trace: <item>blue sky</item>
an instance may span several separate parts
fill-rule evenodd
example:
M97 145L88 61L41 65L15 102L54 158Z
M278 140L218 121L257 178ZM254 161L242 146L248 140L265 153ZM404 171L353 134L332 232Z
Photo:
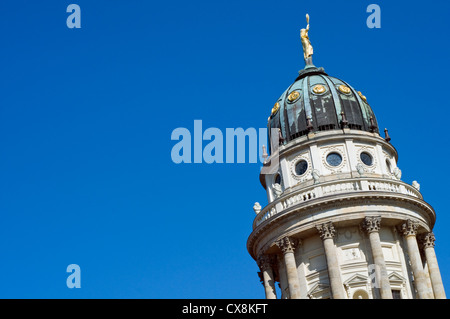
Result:
M273 103L295 79L298 72L304 65L298 31L305 26L305 13L311 16L310 38L314 48L314 64L325 68L327 73L347 81L367 97L382 128L387 127L399 154L399 164L405 182L419 181L424 199L436 209L436 250L445 287L450 287L450 257L446 246L450 245L448 190L448 135L450 114L448 88L450 46L447 40L450 29L448 1L305 1L107 1L7 1L0 2L0 214L0 298L264 298L264 292L257 275L258 268L246 250L246 240L251 231L254 201L266 204L265 192L259 183L259 164L174 164L170 155L174 142L169 138L176 127L193 129L194 119L202 120L204 128L265 127ZM66 8L71 2L81 6L81 29L68 29ZM371 2L381 6L381 29L368 29L366 8ZM68 289L66 267L73 262L81 267L81 289Z

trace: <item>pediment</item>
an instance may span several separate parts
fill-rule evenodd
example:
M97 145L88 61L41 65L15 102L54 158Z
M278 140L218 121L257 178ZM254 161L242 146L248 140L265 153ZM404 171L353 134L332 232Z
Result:
M389 282L393 283L402 284L407 280L402 276L397 273L398 272L393 272L388 276Z
M368 280L368 277L361 274L356 274L352 276L344 282L344 285L352 286L359 285L363 285L367 284Z
M314 295L323 291L324 290L329 289L329 285L322 283L315 283L308 292L308 295Z

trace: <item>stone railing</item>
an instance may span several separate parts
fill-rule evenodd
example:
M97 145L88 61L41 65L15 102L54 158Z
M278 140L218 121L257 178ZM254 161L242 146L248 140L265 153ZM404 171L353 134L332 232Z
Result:
M417 189L412 186L400 181L371 178L357 178L359 179L338 180L317 184L294 191L286 195L282 194L280 198L273 201L258 213L253 223L253 229L276 214L281 212L290 207L315 199L326 196L344 193L367 192L373 191L398 193L422 199L422 195Z

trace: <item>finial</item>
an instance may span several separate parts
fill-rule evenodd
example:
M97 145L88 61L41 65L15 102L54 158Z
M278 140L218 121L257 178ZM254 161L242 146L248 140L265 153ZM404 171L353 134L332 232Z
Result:
M346 127L348 127L348 122L345 116L345 113L343 111L339 114L341 114L341 123L340 121L341 127L342 129Z
M388 133L388 131L386 127L384 131L385 133L385 140L389 143L391 139Z
M306 62L306 67L314 65L312 63L313 48L309 39L308 33L309 29L309 14L306 14L306 19L307 25L306 29L301 29L300 32L300 37L303 49L305 64Z
M370 120L370 130L373 134L376 130L376 126L374 120L374 119L371 115Z
M308 116L307 119L307 128L310 133L314 128L313 125L311 121L311 117Z
M265 145L262 145L262 152L263 152L262 156L264 160L263 161L264 165L265 164L268 157L267 150Z
M278 129L279 145L282 145L285 139L282 135L281 129L279 127Z

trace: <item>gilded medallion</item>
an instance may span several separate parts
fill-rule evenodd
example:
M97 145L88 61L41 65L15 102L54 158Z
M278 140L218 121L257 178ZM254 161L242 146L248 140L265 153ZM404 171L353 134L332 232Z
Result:
M297 100L300 96L300 93L298 91L294 91L290 93L288 97L288 101L292 103L293 102Z
M351 93L351 89L347 86L343 85L339 85L338 88L340 92L345 94L349 94Z
M271 113L272 115L276 113L278 110L280 106L281 105L277 102L278 103L275 103L273 108L272 109Z
M365 96L360 92L362 91L358 91L358 95L366 102L367 102L367 100Z
M318 84L314 86L312 91L314 92L312 93L318 94L322 94L326 92L326 90L325 86L321 85L322 84Z

